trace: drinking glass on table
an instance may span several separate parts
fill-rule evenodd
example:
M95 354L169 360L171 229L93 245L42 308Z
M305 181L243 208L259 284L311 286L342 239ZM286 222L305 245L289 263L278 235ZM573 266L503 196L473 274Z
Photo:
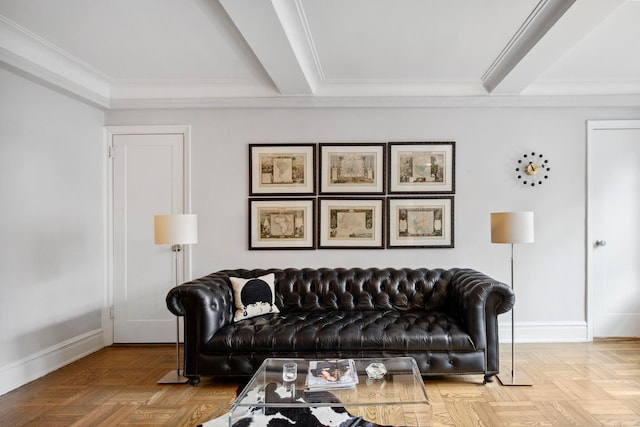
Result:
M283 368L282 376L283 380L285 383L289 383L294 382L297 378L297 364L294 362L284 362L282 370Z

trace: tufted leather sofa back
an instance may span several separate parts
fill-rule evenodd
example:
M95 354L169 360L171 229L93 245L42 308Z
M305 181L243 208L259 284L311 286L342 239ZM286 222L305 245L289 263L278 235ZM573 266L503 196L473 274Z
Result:
M300 269L286 268L288 269L250 270L225 270L217 273L228 277L232 276L245 278L256 277L273 272L275 276L276 294L276 304L280 310L362 310L379 310L444 309L449 282L455 270L434 269L352 268L336 268Z

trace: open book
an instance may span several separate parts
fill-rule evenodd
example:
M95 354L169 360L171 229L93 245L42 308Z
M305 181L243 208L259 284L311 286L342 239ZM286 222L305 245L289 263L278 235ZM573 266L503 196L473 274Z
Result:
M316 390L341 389L354 388L359 381L355 365L353 359L329 359L325 360L314 360L310 361L305 385L307 389L311 391Z

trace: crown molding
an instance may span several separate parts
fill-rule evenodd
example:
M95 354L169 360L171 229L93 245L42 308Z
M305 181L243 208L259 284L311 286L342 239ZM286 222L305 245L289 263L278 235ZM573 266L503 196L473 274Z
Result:
M108 78L90 66L3 16L0 14L0 61L18 70L27 75L46 82L98 106L108 108L110 96L110 83Z
M213 98L245 98L278 96L280 93L274 87L255 83L235 80L114 80L111 87L111 100L126 99L190 99Z
M617 81L593 80L541 80L537 81L524 90L522 94L527 96L532 95L552 95L556 96L579 95L587 96L592 95L596 96L611 95L640 95L640 79Z
M348 80L331 79L323 82L316 91L316 96L345 97L417 97L452 96L479 96L488 95L481 82L477 80L458 81L442 80L427 81L423 80L385 80L381 79L361 80L352 79Z
M483 95L485 96L437 96L421 97L417 96L357 97L286 96L267 97L191 98L156 99L112 99L111 110L142 109L308 109L341 108L349 109L404 108L414 109L437 108L542 108L599 107L603 108L632 107L640 108L640 95L565 96Z

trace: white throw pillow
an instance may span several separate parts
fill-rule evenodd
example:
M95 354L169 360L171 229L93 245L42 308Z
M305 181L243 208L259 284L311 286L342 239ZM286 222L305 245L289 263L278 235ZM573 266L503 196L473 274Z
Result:
M234 318L235 322L261 315L271 313L278 313L279 311L275 304L275 287L274 285L275 275L271 273L257 278L247 279L232 277L229 278L233 286L235 303L237 309Z

